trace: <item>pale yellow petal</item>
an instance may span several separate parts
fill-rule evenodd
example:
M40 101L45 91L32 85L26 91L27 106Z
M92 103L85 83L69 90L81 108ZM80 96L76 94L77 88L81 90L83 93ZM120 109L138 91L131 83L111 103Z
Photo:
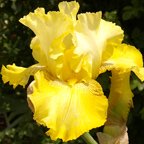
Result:
M30 13L22 18L20 20L21 23L28 27L34 32L36 36L33 40L31 46L31 47L33 51L33 56L39 63L43 65L47 65L49 61L50 57L51 52L52 54L53 48L57 48L57 50L61 51L65 49L62 47L55 47L59 44L56 43L58 39L58 42L63 40L65 36L70 33L71 29L71 25L72 25L70 20L67 16L62 13L58 12L49 12L46 14L45 15L45 10L42 8L38 8L33 12L35 13ZM56 46L54 45L55 43L56 45Z
M100 73L102 73L106 71L106 70L110 70L114 69L119 70L122 72L128 72L133 71L139 78L140 79L143 81L144 79L144 73L143 62L142 55L138 49L137 49L133 46L131 46L126 44L122 44L117 47L115 47L112 57L110 57L107 61L106 60L103 64L100 69Z
M56 40L58 41L54 44L52 44L53 48L53 50L49 52L49 56L45 57L44 53L42 53L44 52L40 50L40 46L39 41L37 38L36 36L35 39L34 37L31 43L31 47L35 49L33 52L33 55L36 56L37 56L37 60L42 64L47 67L47 72L51 74L53 77L57 77L61 79L63 78L60 75L61 71L62 73L62 68L64 64L64 55L62 51L63 51L61 47L60 39L56 39L55 41L54 39L54 43ZM57 45L57 48L60 48L58 49L56 49L56 48Z
M92 67L91 72L94 79L98 74L98 69L101 64L101 62L111 56L113 50L113 46L120 44L123 38L123 32L120 27L110 22L105 21L101 19L101 12L96 12L98 13L93 13L79 14L78 17L77 23L75 29L74 37L73 41L74 41L76 47L74 52L79 55L90 55L90 59L89 63L91 66Z
M64 1L65 2L60 2L58 6L60 11L61 12L68 15L69 16L74 20L76 20L76 15L79 9L79 3L75 1L68 2Z
M34 119L40 124L42 124L50 128L47 134L50 135L53 140L55 140L58 138L63 139L61 140L66 141L78 138L79 136L93 128L99 127L99 126L103 125L106 119L107 113L107 107L108 105L106 97L103 94L101 86L95 81L93 80L87 83L77 83L73 85L69 85L66 83L57 80L53 81L48 80L44 77L43 73L38 72L35 77L35 81L31 84L28 91L31 91L28 95L28 99L30 106L34 112Z
M18 85L22 85L24 87L27 83L29 79L30 75L36 74L35 73L39 70L44 68L40 66L37 64L32 66L28 68L19 67L14 64L12 65L2 66L1 72L2 76L2 79L4 83L10 82L9 83L11 86L12 84L14 88Z
M100 24L99 31L99 37L102 39L107 39L106 43L106 47L103 49L102 60L103 61L104 61L110 57L113 51L113 47L116 46L122 42L124 35L124 33L120 26L118 26L114 23L106 21L102 19Z

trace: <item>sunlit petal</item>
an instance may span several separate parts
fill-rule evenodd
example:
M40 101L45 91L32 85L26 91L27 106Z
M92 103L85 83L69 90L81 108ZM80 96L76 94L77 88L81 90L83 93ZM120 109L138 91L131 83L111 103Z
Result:
M79 4L75 1L68 2L64 1L64 2L59 3L59 8L60 12L62 12L66 14L72 18L74 20L76 20L76 15L79 9Z
M73 41L74 41L76 48L74 52L79 55L89 55L89 64L91 67L91 72L94 78L96 77L98 73L98 69L101 64L101 62L111 56L113 50L113 46L121 43L121 42L123 38L123 32L120 27L110 22L105 21L101 19L101 12L96 12L98 13L93 13L79 14L78 17L77 24L75 28L75 33Z
M112 69L111 83L110 94L108 98L109 104L108 111L108 115L107 120L104 127L104 133L98 133L99 140L101 141L101 144L105 144L105 140L106 141L110 144L117 144L115 143L124 144L128 144L128 138L126 122L127 123L128 116L130 109L133 105L132 98L133 98L133 94L130 87L130 71L128 72L122 72L119 70Z
M53 81L49 81L45 78L43 73L38 72L35 77L35 81L30 85L29 90L30 88L30 92L28 95L28 100L30 104L30 106L34 112L34 118L37 122L46 126L51 129L46 133L51 136L52 139L57 140L55 139L60 138L64 141L75 139L81 135L85 132L89 131L90 129L98 127L104 124L106 117L107 106L108 106L106 97L104 95L101 87L96 81L92 80L90 82L86 83L77 83L73 85L69 85L66 83L57 80Z
M12 65L2 66L2 70L1 71L3 82L5 83L9 82L10 85L13 85L14 89L17 85L20 85L24 87L27 83L29 79L30 75L34 75L37 71L42 69L45 68L37 64L30 67L29 68L19 67L14 64Z
M33 51L33 56L40 64L44 65L48 65L49 63L50 56L51 55L54 48L57 48L57 53L60 52L62 52L58 54L61 55L64 49L62 46L62 42L65 37L66 36L70 33L71 29L71 22L69 18L65 15L63 13L57 12L49 12L46 14L45 15L45 10L42 8L38 8L33 12L35 13L30 13L26 16L20 19L20 22L31 29L35 34L36 36L33 40L31 46L31 47ZM54 44L58 45L57 43L61 42L61 44L58 49ZM54 52L53 55L55 54Z
M104 63L101 67L100 69L100 73L102 73L106 71L107 70L111 70L112 72L111 81L111 85L110 94L108 100L109 100L108 117L104 127L104 133L99 133L98 136L102 144L106 141L109 143L113 143L128 144L128 136L126 124L127 122L128 116L130 109L133 105L132 99L133 95L133 94L130 87L130 72L133 71L143 82L144 78L144 72L142 56L140 52L134 47L129 45L123 44L122 44L117 47L115 47L112 57L111 57L106 61Z
M104 62L100 69L100 73L102 73L106 71L106 70L110 70L114 69L118 70L122 72L128 72L132 71L137 75L139 79L143 81L144 79L144 73L143 62L142 55L139 51L138 49L137 49L133 46L132 46L125 44L121 44L121 46L120 44L118 48L117 46L114 50L112 57L108 59L108 60Z

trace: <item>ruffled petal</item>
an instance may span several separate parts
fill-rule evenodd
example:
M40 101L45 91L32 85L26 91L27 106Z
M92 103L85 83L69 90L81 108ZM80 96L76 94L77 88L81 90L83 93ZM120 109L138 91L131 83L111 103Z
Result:
M60 12L61 12L68 15L69 16L74 20L76 20L76 15L79 9L79 3L78 3L75 1L67 2L65 1L58 4L60 5L58 5Z
M29 79L30 75L34 75L37 71L44 68L45 67L39 66L41 65L36 64L28 68L20 67L19 67L14 64L12 65L2 66L1 72L2 76L2 79L4 83L10 82L9 83L11 86L12 84L14 88L18 85L20 85L24 87L25 87L25 86L27 83Z
M90 82L86 83L78 83L70 85L66 83L56 80L55 81L47 80L42 72L38 72L35 76L35 81L31 83L31 84L28 89L28 100L31 108L34 112L34 118L38 123L48 127L49 128L50 128L47 134L50 135L53 140L60 138L64 141L66 141L78 138L79 136L93 128L99 127L99 126L103 125L106 120L107 112L107 105L108 107L107 99L104 95L101 87L96 81L92 80Z
M142 55L139 51L138 49L137 49L133 46L131 46L126 44L122 44L120 45L114 49L114 51L112 57L111 57L106 61L105 61L101 67L99 72L102 73L106 71L106 70L110 70L114 69L118 70L122 72L128 72L133 71L138 77L142 82L144 79L144 73L143 62Z
M124 36L124 33L120 26L115 25L115 23L109 22L102 19L100 24L99 31L100 39L104 39L108 40L106 42L106 47L103 49L102 60L103 61L107 60L111 55L113 51L113 48L119 44L121 44L122 41Z
M26 16L20 19L20 22L31 29L35 34L36 36L33 40L31 46L31 47L33 51L33 56L41 65L45 65L45 66L49 64L50 59L54 57L54 55L56 55L55 57L57 57L62 54L65 48L63 47L62 42L65 37L71 32L72 28L72 23L70 19L64 14L60 12L49 12L46 14L45 15L45 10L42 8L38 8L33 12L35 13L30 13ZM59 46L59 47L56 46L60 45ZM56 48L57 50L57 51L55 50Z
M45 10L42 8L37 8L34 13L30 13L26 16L20 19L20 22L28 27L33 30L36 35L32 40L31 45L33 56L40 64L49 67L48 71L55 77L59 78L63 80L61 76L63 72L65 60L66 61L70 62L66 69L69 69L70 73L79 74L84 73L87 77L94 78L98 75L98 69L102 61L108 58L111 54L114 46L122 41L123 37L123 32L120 27L113 24L105 21L101 19L101 12L94 13L90 13L82 14L78 15L78 20L76 19L76 15L78 11L79 7L78 3L74 1L70 2L61 2L59 5L59 12L49 12L45 15ZM65 56L68 50L71 49L71 57Z
M101 64L101 62L111 56L113 50L113 46L120 44L123 38L123 32L120 27L110 22L105 21L101 19L101 12L96 12L98 13L93 13L79 14L78 17L77 23L75 27L75 32L73 41L74 41L76 47L74 52L79 55L89 55L89 63L91 67L91 72L94 79L98 74L98 69Z

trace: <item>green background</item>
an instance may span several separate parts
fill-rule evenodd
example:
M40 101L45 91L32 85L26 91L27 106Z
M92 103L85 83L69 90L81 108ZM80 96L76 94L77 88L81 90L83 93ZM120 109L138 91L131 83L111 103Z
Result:
M27 67L35 63L35 62L31 55L31 50L29 46L31 40L34 35L33 32L18 22L20 18L32 11L38 7L44 7L47 11L54 10L58 10L57 6L60 1L58 0L0 0L0 66L10 64L16 63L16 65L21 66ZM36 124L32 117L32 113L28 107L26 99L26 88L24 89L19 85L15 90L7 84L4 85L0 77L0 143L5 144L60 144L63 142L61 140L51 141L49 137L45 135L46 128L43 127ZM77 0L80 4L80 8L79 13L85 12L87 11L91 12L95 12L101 10L103 13L103 18L110 21L114 22L121 26L125 33L125 37L124 42L135 46L144 54L144 13L144 0ZM144 144L144 84L139 81L132 72L131 83L131 87L134 94L135 95L133 99L134 103L134 108L132 108L129 117L127 124L130 144ZM104 74L98 79L103 87L105 94L109 94L109 85L108 74ZM67 142L73 144L84 144L84 142L81 137L74 141ZM97 140L95 132L102 130L102 126L101 128L97 129L91 131L91 133ZM30 81L33 79L31 77Z

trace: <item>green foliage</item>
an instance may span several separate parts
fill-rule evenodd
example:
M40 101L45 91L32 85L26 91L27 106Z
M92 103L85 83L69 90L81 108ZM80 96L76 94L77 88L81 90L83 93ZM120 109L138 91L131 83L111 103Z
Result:
M144 7L144 1L140 0L131 0L131 5L125 6L123 9L123 16L122 14L123 20L129 20L135 18L140 18L144 12L143 5Z
M5 65L15 63L20 66L29 66L35 62L31 55L31 50L29 47L30 41L34 34L27 28L18 22L19 19L33 10L38 7L44 7L48 11L53 10L57 10L57 6L60 1L58 0L0 0L0 65ZM22 87L18 87L14 90L7 84L3 84L2 80L0 80L0 143L5 144L27 144L31 143L40 144L62 144L61 140L51 141L49 137L45 135L46 129L36 124L32 117L32 114L28 107L26 99L26 89L22 89ZM80 12L84 12L88 11L95 12L101 10L103 11L103 18L107 20L112 21L120 25L124 29L125 33L125 42L136 46L144 54L144 27L143 29L144 23L143 21L144 17L144 0L108 0L78 0L81 6ZM139 81L134 75L132 75L131 86L135 96L134 99L134 107L131 111L129 116L128 125L129 131L130 144L143 144L144 142L143 132L144 126L144 84ZM109 83L109 79L108 81L109 74L104 74L106 75L101 75L99 80L103 87L106 95L108 95ZM67 143L73 144L78 143L76 144L84 143L80 137L78 140L69 142ZM94 137L96 136L95 132L91 131Z

